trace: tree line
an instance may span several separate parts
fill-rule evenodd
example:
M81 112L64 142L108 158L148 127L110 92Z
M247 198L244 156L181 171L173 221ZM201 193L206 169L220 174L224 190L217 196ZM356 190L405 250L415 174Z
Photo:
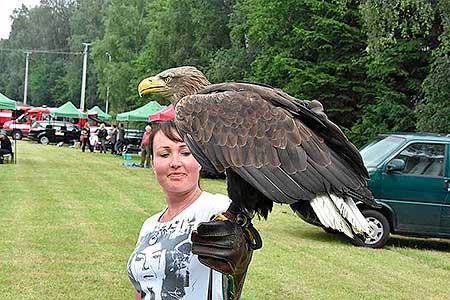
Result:
M194 65L204 72L211 82L236 81L249 81L267 84L280 88L300 99L316 99L323 103L330 118L341 126L354 143L361 145L378 133L393 131L420 131L450 133L450 95L450 1L443 0L148 0L42 0L37 7L31 8L24 6L15 10L11 17L13 21L9 38L0 41L0 91L13 99L23 99L25 59L24 49L40 49L69 52L73 54L32 53L30 61L28 97L33 105L59 105L69 100L78 106L80 99L83 41L92 43L89 54L86 98L87 108L96 105L105 108L106 88L110 87L110 109L113 114L135 108L149 100L137 97L136 86L141 79L171 67L186 65Z

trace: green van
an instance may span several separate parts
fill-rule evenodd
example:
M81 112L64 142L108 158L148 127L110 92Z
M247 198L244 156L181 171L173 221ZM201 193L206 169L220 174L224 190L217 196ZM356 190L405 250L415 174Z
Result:
M364 240L365 247L382 248L390 237L389 233L422 237L429 237L450 238L450 135L440 135L413 133L394 133L380 135L373 141L365 146L360 152L370 176L369 187L377 201L383 208L375 209L359 204L360 209L376 233L376 238Z

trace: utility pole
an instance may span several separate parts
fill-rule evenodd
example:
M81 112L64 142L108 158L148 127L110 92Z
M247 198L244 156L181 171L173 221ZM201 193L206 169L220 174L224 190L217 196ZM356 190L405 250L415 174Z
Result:
M28 78L29 62L29 58L31 53L30 51L26 51L26 57L25 74L24 91L24 98L23 100L25 106L27 103L27 96Z
M85 110L85 99L86 79L87 65L88 51L88 47L92 44L88 43L83 43L84 47L85 46L83 54L84 55L83 60L83 67L82 80L81 95L80 106L80 110L84 112Z
M106 114L108 114L109 104L109 89L110 81L109 83L110 77L108 72L108 79L107 77L108 83L107 81L106 98ZM110 66L111 60L111 54L108 52L105 53L105 54L108 58L109 62L109 66Z

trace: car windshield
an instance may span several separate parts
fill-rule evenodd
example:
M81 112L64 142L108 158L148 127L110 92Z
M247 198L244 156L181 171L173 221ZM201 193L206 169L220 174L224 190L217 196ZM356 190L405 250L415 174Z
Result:
M26 123L28 121L29 115L27 114L23 114L17 118L16 122L20 124L22 123Z
M32 125L32 128L35 129L40 129L45 128L45 125L47 124L42 124L38 122L34 122Z
M366 167L371 166L376 166L381 162L394 150L398 148L405 140L405 138L394 136L379 136L379 137L365 146L360 152Z

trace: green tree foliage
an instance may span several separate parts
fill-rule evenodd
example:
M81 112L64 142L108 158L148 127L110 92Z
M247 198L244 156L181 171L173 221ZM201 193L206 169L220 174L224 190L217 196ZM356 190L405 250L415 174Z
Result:
M416 106L416 110L418 118L417 128L422 131L450 133L450 123L447 118L450 114L450 22L450 1L440 1L437 6L435 25L437 27L436 31L441 33L438 39L438 46L433 52L433 62L429 74L425 80L423 86L423 97L420 104Z
M136 84L145 76L156 73L170 67L185 65L194 65L207 73L209 64L217 51L230 45L229 31L228 24L233 2L218 0L203 0L199 1L189 0L154 0L147 3L144 9L145 13L144 24L140 27L145 29L145 35L142 39L144 46L138 56L132 56L131 68L128 79L130 83L128 92L134 96L129 96L129 103L141 104L147 100L142 101L136 100Z
M388 46L394 44L399 39L412 39L428 34L432 27L432 19L434 12L432 2L436 1L422 0L367 0L360 6L365 16L365 25L368 35L368 47L373 51L379 51Z
M45 57L39 57L33 65L33 71L29 81L29 86L30 94L33 100L33 105L37 106L44 105L48 105L52 106L61 105L62 103L61 99L55 98L55 95L59 95L59 91L65 87L62 79L60 75L64 73L64 62L60 60L50 62L45 59Z
M144 24L144 18L146 13L145 0L111 0L106 8L104 23L105 29L103 38L94 42L92 52L92 56L99 79L100 94L104 100L106 93L106 88L110 86L110 108L116 112L121 112L135 107L139 99L136 92L137 70L135 61L144 45L147 30ZM110 63L106 52L111 55L111 61Z
M50 50L50 52L83 52L82 42L88 42L102 37L103 28L102 11L105 1L89 0L41 0L40 6L30 9L24 6L15 10L12 16L13 22L12 29L9 39L2 45L9 51L2 51L2 59L6 61L7 75L0 76L0 88L12 97L19 100L23 99L23 93L25 62L25 54L23 50L40 50L31 54L29 70L28 103L35 105L45 104L51 106L59 105L69 100L75 103L79 103L80 99L82 64L82 56L68 53L41 53L42 50ZM97 73L88 65L87 103L93 106L97 97Z
M245 1L237 0L233 6L232 12L228 18L229 36L231 45L217 50L212 56L206 73L209 79L213 82L236 81L246 79L251 69L251 63L254 57L248 43L248 31L247 12L248 10Z
M423 116L415 111L415 106L424 94L423 82L432 75L430 68L434 60L432 53L439 47L442 31L441 20L437 1L420 0L416 1L404 0L368 0L361 6L365 19L364 23L368 34L368 78L372 84L371 90L374 94L373 100L367 104L361 117L351 131L351 137L360 145L380 132L393 131L415 131Z
M350 135L353 141L360 145L366 142L378 134L383 132L404 131L415 131L416 118L414 112L414 105L421 91L421 84L427 73L428 66L427 55L421 51L422 44L416 40L408 41L402 40L393 45L376 55L372 56L368 62L368 78L371 83L371 93L373 93L373 100L365 105L362 110L362 116L357 123L351 130Z
M67 41L71 34L69 20L72 13L73 1L41 0L40 6L30 9L24 6L15 10L12 16L13 20L12 30L7 45L8 49L24 50L29 49L46 50L50 49L62 51L67 49ZM61 102L61 98L60 89L56 88L60 84L65 72L62 66L66 64L67 60L65 56L56 54L32 53L29 66L29 74L28 103L39 105L44 103L48 105L55 105ZM25 53L20 51L12 51L7 54L8 64L7 68L8 74L0 83L0 87L5 90L10 96L16 99L23 99L23 93L25 62Z
M277 0L260 1L238 1L235 8L235 15L231 22L234 47L231 54L220 53L232 62L231 66L238 66L244 62L250 63L250 68L242 70L249 80L270 84L283 89L299 98L320 100L325 106L332 119L346 127L351 126L359 111L359 104L363 102L365 97L365 69L361 61L366 44L366 39L361 27L357 1ZM222 69L226 69L226 61L221 61ZM216 59L214 63L219 64L220 59Z
M21 51L9 51L9 49L24 49L29 43L31 47L32 35L30 31L32 24L30 20L30 12L27 7L22 5L20 8L14 10L12 16L13 20L11 32L8 40L2 40L2 49L8 49L1 51L3 65L2 68L0 86L1 91L13 99L23 99L23 83L25 64L25 54Z
M103 18L107 4L107 0L78 0L74 5L74 10L70 20L71 34L68 42L68 46L71 52L84 52L83 43L95 43L103 38L104 32ZM82 62L83 57L80 55L71 55L69 58L70 63L66 65L65 69L66 73L64 77L65 86L63 98L68 99L74 99L73 103L79 103L81 94ZM86 94L85 104L86 102L86 108L90 108L96 105L98 105L104 108L104 94L101 94L98 89L99 75L94 66L94 61L89 54L87 73Z
M449 119L450 113L450 61L448 55L443 57L439 57L434 61L432 71L425 81L424 84L424 97L421 103L415 108L418 115L418 119L417 128L421 131L443 133L450 133L450 123Z
M140 58L140 64L148 66L146 71L156 71L175 66L186 65L194 65L202 69L207 69L210 61L217 50L230 46L230 37L228 25L229 17L232 10L232 2L220 0L202 0L198 1L192 0L154 0L148 4L148 17L145 25L149 29L146 46Z

